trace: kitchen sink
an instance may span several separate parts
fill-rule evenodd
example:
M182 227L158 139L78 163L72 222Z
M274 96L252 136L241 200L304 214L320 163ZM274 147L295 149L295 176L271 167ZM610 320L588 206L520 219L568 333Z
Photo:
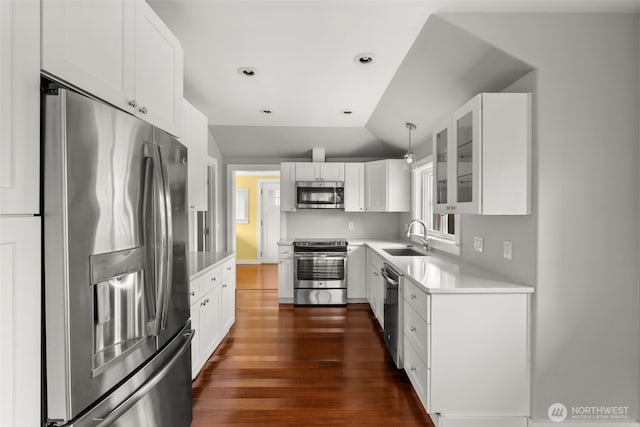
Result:
M425 256L425 254L417 251L411 248L391 248L387 249L382 250L393 256Z

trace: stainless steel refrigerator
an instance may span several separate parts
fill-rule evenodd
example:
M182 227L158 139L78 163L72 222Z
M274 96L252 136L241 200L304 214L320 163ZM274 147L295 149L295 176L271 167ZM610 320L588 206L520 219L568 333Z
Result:
M44 371L46 424L84 426L189 426L192 419L191 366L190 343L193 333L190 326L188 284L187 149L173 137L123 111L70 90L50 84L43 84L44 231L45 361Z

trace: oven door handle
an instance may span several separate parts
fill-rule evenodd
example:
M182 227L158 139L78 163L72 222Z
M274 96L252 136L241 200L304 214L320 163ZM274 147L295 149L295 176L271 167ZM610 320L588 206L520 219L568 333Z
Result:
M322 260L338 260L340 261L347 258L344 256L337 256L325 255L303 256L296 255L293 257L297 260L307 261Z

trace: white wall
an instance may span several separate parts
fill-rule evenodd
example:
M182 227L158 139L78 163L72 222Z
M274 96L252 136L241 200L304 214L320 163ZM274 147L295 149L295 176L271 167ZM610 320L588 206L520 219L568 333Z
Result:
M387 238L397 239L398 234L398 221L400 213L371 213L347 212L319 209L318 210L300 211L285 213L286 217L286 238L324 238L328 237L345 238ZM348 224L351 220L354 224L354 230L348 230Z
M629 406L629 418L638 419L640 346L639 291L639 164L639 52L638 19L635 15L515 14L445 14L443 18L530 64L537 70L529 84L535 85L534 158L534 215L526 218L486 217L465 217L462 222L462 257L536 286L533 316L534 328L532 414L534 419L547 421L547 409L553 402L561 402L568 406ZM514 240L514 260L510 263L500 259L502 239ZM479 256L470 250L472 236L476 233L485 237L485 253Z
M226 178L224 158L221 153L217 144L210 131L208 131L208 155L216 159L217 159L217 168L216 179L218 192L217 199L216 214L215 212L217 226L216 235L216 251L225 251L227 247L227 241L226 237L227 227L227 213Z

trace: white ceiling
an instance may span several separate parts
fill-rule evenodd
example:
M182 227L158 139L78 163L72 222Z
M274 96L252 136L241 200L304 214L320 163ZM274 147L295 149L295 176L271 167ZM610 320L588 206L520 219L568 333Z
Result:
M429 15L422 3L368 2L236 2L178 1L153 3L154 8L182 42L185 53L185 97L207 115L211 125L342 127L364 126L398 67ZM353 57L364 52L375 52L375 61L367 65L356 64ZM257 74L253 77L242 76L236 70L243 66L255 67ZM259 112L263 107L274 111L270 116ZM354 111L351 115L340 114L345 108Z
M301 157L313 146L326 147L328 157L376 157L399 153L407 138L404 122L413 121L417 124L416 141L421 142L426 138L434 121L438 120L461 99L497 86L526 69L526 65L458 31L457 36L441 25L442 34L423 26L432 14L443 12L636 12L640 10L640 0L500 0L496 1L474 0L418 1L319 0L259 1L227 0L147 0L180 40L184 49L185 98L207 115L212 133L225 157ZM375 62L367 67L353 62L354 55L363 52L375 52ZM446 57L449 45L466 50L467 59L462 61ZM258 72L254 78L242 77L236 70L242 66L254 66ZM272 115L260 114L262 108L272 109ZM352 115L340 114L343 109L354 110Z

